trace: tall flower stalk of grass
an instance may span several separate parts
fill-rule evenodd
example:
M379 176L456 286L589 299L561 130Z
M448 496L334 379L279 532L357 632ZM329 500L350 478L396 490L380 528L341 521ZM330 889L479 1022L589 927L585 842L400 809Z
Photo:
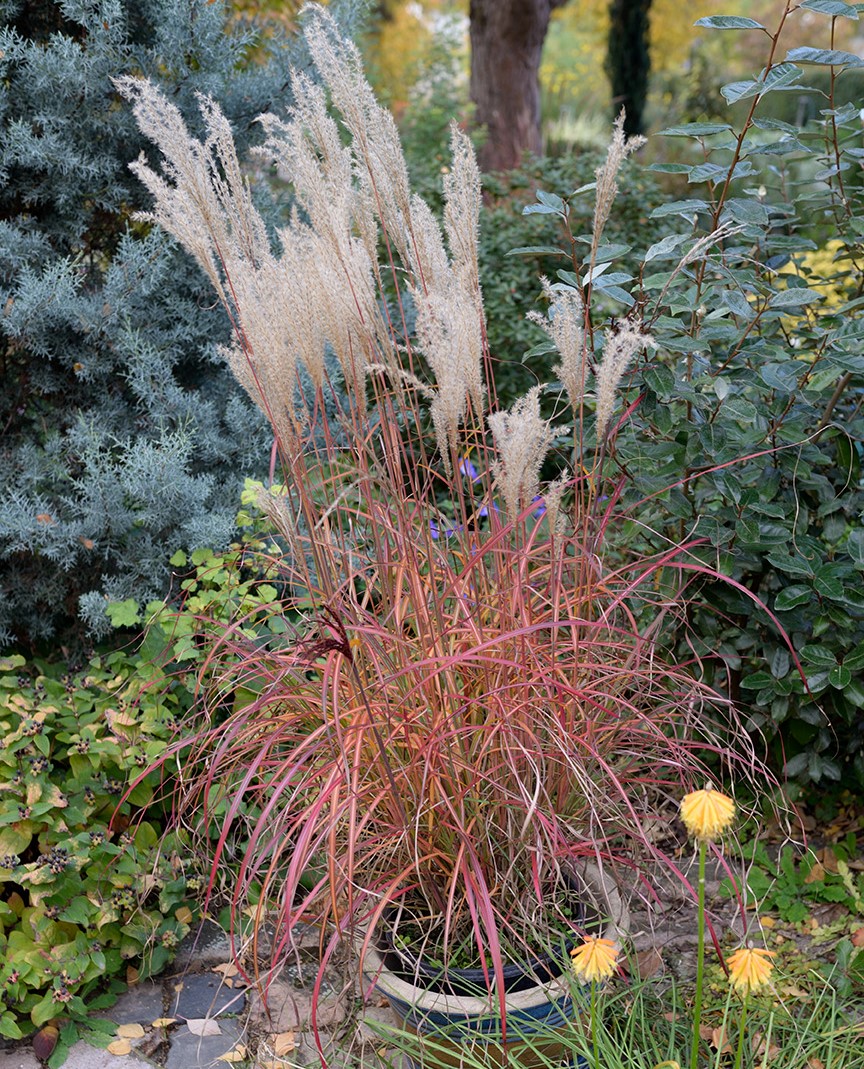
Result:
M680 810L681 818L688 832L698 842L697 938L696 979L693 1012L693 1030L691 1046L690 1069L698 1069L700 1033L704 983L706 855L709 842L713 842L731 826L735 812L734 803L730 798L710 787L690 793L682 799Z

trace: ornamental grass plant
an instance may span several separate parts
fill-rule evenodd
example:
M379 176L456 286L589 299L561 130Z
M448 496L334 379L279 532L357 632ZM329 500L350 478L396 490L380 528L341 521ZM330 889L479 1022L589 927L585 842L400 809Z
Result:
M687 633L688 601L699 579L724 580L743 598L755 597L700 556L706 539L686 534L640 551L638 508L621 503L626 478L614 457L616 440L641 401L627 388L634 373L663 365L644 300L616 319L604 312L622 284L612 271L596 286L614 254L603 242L622 164L640 145L616 122L605 163L597 173L593 227L582 248L573 237L571 270L541 284L547 311L534 317L557 352L556 382L537 384L505 409L498 406L477 263L480 180L470 140L454 126L442 221L410 189L394 119L373 99L355 47L341 38L325 9L306 12L306 39L323 88L298 72L288 120L265 116L264 158L291 187L296 203L289 223L272 236L252 202L228 124L214 99L200 98L204 138L191 135L175 107L150 83L125 77L118 84L162 158L158 171L144 156L132 166L154 197L147 221L166 229L196 258L232 321L234 336L225 360L274 428L272 479L257 501L272 526L269 578L277 590L266 631L244 616L206 631L198 730L187 740L174 800L184 823L221 823L212 858L213 885L236 843L243 843L233 902L261 922L277 917L274 960L285 956L297 921L331 922L337 938L362 922L368 934L393 905L412 917L414 948L447 963L464 959L500 979L505 964L580 926L569 912L568 879L584 860L618 873L659 854L649 828L671 799L705 782L708 763L722 774L764 775L730 705L702 681L696 655L669 656L668 635ZM654 315L694 278L724 276L728 244L746 225L717 217L707 233L684 235L666 285L651 297ZM536 207L566 217L566 203L555 194L539 193Z

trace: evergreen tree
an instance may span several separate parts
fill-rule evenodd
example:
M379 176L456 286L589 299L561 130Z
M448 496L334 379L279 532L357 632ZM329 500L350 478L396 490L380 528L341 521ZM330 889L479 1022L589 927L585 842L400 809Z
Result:
M612 88L613 108L616 115L623 106L626 112L624 131L628 137L643 133L643 116L647 97L650 66L649 35L649 16L652 0L610 0L610 24L606 65Z
M197 268L167 237L132 220L150 198L127 166L146 147L111 81L120 74L144 75L160 83L195 128L198 92L215 96L233 125L242 152L261 137L255 118L264 111L284 112L289 104L289 67L306 65L298 43L231 21L221 0L0 0L0 365L4 384L0 405L0 642L31 642L106 632L106 601L163 594L169 577L168 557L175 549L222 545L230 538L241 476L267 471L271 443L256 410L234 385L217 352L230 333ZM361 4L347 0L330 6L351 33Z

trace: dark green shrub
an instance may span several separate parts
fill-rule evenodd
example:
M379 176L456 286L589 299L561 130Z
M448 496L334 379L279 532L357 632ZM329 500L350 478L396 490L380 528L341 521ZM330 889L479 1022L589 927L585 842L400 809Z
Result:
M490 201L481 216L480 270L487 315L489 343L495 370L495 388L502 405L506 405L538 381L546 381L557 358L542 331L525 317L538 300L541 274L555 281L557 271L570 266L567 257L550 253L559 243L559 226L555 213L526 216L524 209L533 201L536 188L564 191L568 196L570 229L575 237L590 234L594 197L589 193L571 198L571 192L594 182L596 169L603 163L604 154L586 151L570 156L535 160L510 173L484 177L484 186ZM629 253L646 241L655 241L668 232L669 220L651 218L650 209L664 198L653 176L629 162L619 174L619 195L605 234L604 244L628 246L618 252L621 270L634 271L637 262ZM608 311L619 308L614 304L606 304Z
M860 167L860 120L857 106L822 99L824 123L800 129L761 116L762 101L777 88L809 82L806 70L828 68L830 88L843 68L862 65L853 55L798 48L766 76L722 87L726 101L754 106L741 124L693 123L666 132L697 144L691 162L675 166L691 184L688 198L656 207L652 218L677 221L679 233L657 242L630 230L643 264L616 294L622 312L635 302L658 347L657 354L630 372L627 402L633 410L604 448L617 467L632 520L619 531L623 541L657 549L689 542L692 564L716 569L732 581L715 581L673 565L664 579L671 597L688 586L690 607L676 634L680 650L719 689L749 711L752 730L769 743L776 769L804 781L839 780L864 786L864 598L860 590L864 559L864 483L860 442L864 439L864 358L862 354L864 291L864 219L851 181ZM575 207L542 193L531 210L562 222ZM707 242L691 264L681 258L721 225L727 229ZM826 252L811 254L828 233L833 239ZM607 289L608 271L593 286ZM574 271L586 270L576 253Z

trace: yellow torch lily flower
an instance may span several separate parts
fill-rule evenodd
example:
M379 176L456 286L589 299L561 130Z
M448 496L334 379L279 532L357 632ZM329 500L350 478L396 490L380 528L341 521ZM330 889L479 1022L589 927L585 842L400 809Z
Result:
M735 805L731 798L709 787L688 794L681 800L680 811L681 818L689 834L701 841L714 840L731 826L735 813Z
M571 951L572 964L577 977L584 982L589 983L605 980L612 976L616 969L618 958L618 949L612 940L593 936L586 939L582 944Z
M731 955L727 961L729 969L729 980L735 989L745 995L752 991L760 989L768 983L774 967L770 960L774 956L774 952L757 948L741 948Z

